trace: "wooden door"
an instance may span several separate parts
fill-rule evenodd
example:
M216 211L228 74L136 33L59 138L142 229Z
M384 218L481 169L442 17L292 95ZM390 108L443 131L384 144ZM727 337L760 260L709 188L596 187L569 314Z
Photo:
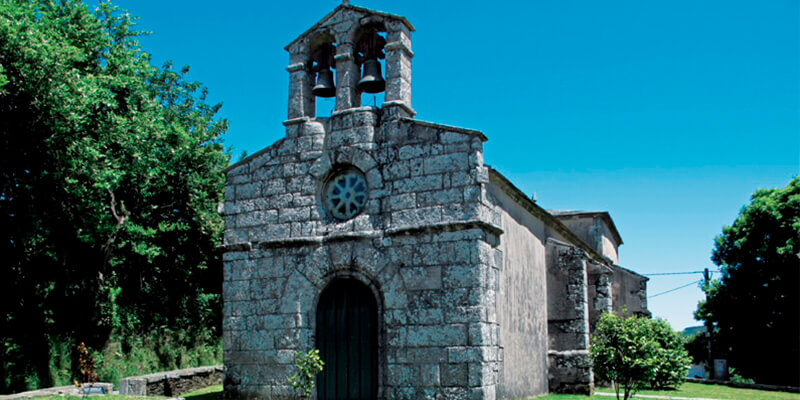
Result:
M378 334L377 313L377 305L374 295L368 287L355 279L337 279L324 290L320 297L316 315L316 344L320 351L320 355L325 364L323 372L318 375L317 390L319 400L375 400L377 396L378 359L377 338Z

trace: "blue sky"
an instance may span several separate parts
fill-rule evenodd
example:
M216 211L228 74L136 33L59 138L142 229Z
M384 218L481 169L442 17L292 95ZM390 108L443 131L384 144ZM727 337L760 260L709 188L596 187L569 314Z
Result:
M356 1L352 4L406 16L417 29L413 36L413 105L420 119L481 130L490 138L485 147L485 160L528 194L536 193L540 206L558 209L607 210L612 214L625 243L620 249L621 264L644 274L701 270L713 266L709 259L714 237L733 220L752 192L761 187L785 187L800 168L800 11L797 0L745 1L596 1L544 0L493 2L479 1ZM283 137L287 106L288 55L282 48L341 2L332 0L307 2L252 2L184 1L119 0L114 3L140 17L139 28L154 32L140 40L156 64L173 59L175 66L191 65L189 77L209 87L211 102L224 102L220 115L232 123L224 142L233 147L234 161L243 150L253 153ZM650 300L650 310L679 329L699 324L691 316L702 294L696 284ZM701 279L699 274L652 278L648 286L651 295Z

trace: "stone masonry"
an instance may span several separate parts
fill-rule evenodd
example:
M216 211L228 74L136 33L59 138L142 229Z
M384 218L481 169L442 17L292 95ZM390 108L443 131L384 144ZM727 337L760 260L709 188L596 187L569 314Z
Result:
M358 109L339 114L324 122L310 121L287 127L295 134L229 172L230 184L225 209L227 225L226 236L229 250L225 255L225 355L230 386L250 396L289 396L285 378L292 373L294 350L309 348L313 338L315 298L331 278L351 275L377 291L384 321L381 386L387 398L408 398L420 393L442 393L456 399L494 390L499 353L493 299L483 296L481 288L492 288L497 284L496 252L499 230L492 222L493 215L482 196L481 182L487 178L481 155L482 135L403 119L377 124L380 116L374 109ZM338 164L351 164L365 172L371 196L362 215L342 223L325 218L316 205L318 182ZM352 134L357 132L369 137L372 142Z
M587 261L583 251L577 247L552 239L548 241L549 254L552 258L548 263L548 288L551 295L548 300L548 323L549 347L548 358L550 367L549 372L549 386L552 391L561 392L591 392L593 379L588 349L589 345L589 310Z
M532 396L554 391L591 392L593 383L587 355L590 319L612 306L612 259L589 245L559 220L537 206L483 162L483 143L487 140L482 132L416 120L411 105L411 24L402 17L342 4L285 48L290 54L289 119L285 122L286 138L228 168L225 198L224 323L225 390L227 398L291 398L296 394L286 379L294 373L295 352L316 348L319 297L335 281L354 280L368 288L377 302L377 399L490 399ZM380 107L360 107L359 77L353 44L368 28L385 34L386 102ZM334 218L323 203L327 183L345 169L363 173L367 196L362 209L350 219ZM314 74L309 68L311 53L322 43L336 44L336 108L330 117L315 117Z

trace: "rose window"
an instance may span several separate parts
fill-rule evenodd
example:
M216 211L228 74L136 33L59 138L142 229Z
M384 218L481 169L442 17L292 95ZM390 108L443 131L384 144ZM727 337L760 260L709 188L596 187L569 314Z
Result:
M367 200L367 190L366 181L363 174L359 171L352 168L338 173L328 180L324 188L323 197L324 205L327 211L335 218L341 220L346 220L351 218L361 212Z

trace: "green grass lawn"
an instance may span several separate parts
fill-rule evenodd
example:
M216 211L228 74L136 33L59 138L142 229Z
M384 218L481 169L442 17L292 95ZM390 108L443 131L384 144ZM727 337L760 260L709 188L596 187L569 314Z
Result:
M640 394L651 395L657 395L675 397L684 397L709 398L727 400L800 400L800 394L735 388L719 385L713 385L694 383L686 383L676 390L648 390L640 392ZM603 388L598 390L599 392L614 393L613 389Z
M86 396L78 396L70 395L64 396L58 395L44 396L34 398L37 400L87 400L87 398L91 400L164 400L168 397L160 396L144 396L122 395L93 395ZM223 385L214 385L176 396L174 397L182 397L188 400L222 400Z
M92 394L87 396L75 395L54 395L34 397L32 399L41 400L85 400L89 399L94 400L164 400L168 397L158 396L143 396L121 395L108 395Z
M709 398L727 400L800 400L800 394L732 388L726 386L686 383L677 390L659 391L644 391L640 394L680 397ZM182 395L187 400L222 400L222 385L216 385ZM536 398L536 400L611 400L615 397L595 396L590 397L579 395L558 395L555 394ZM601 388L598 392L613 393L613 389Z
M222 385L214 385L188 393L184 394L178 397L183 397L187 400L221 400L223 387Z
M695 398L708 398L726 400L800 400L800 394L733 388L725 386L693 383L686 383L676 390L658 391L644 391L639 394ZM177 396L183 397L187 400L221 400L223 387L219 385L215 385ZM565 395L554 394L536 398L536 400L611 400L615 397L598 396ZM98 396L97 400L164 400L164 397L147 397L112 395ZM81 400L86 398L79 396L49 396L38 399L57 400ZM601 388L597 392L613 393L613 389Z

